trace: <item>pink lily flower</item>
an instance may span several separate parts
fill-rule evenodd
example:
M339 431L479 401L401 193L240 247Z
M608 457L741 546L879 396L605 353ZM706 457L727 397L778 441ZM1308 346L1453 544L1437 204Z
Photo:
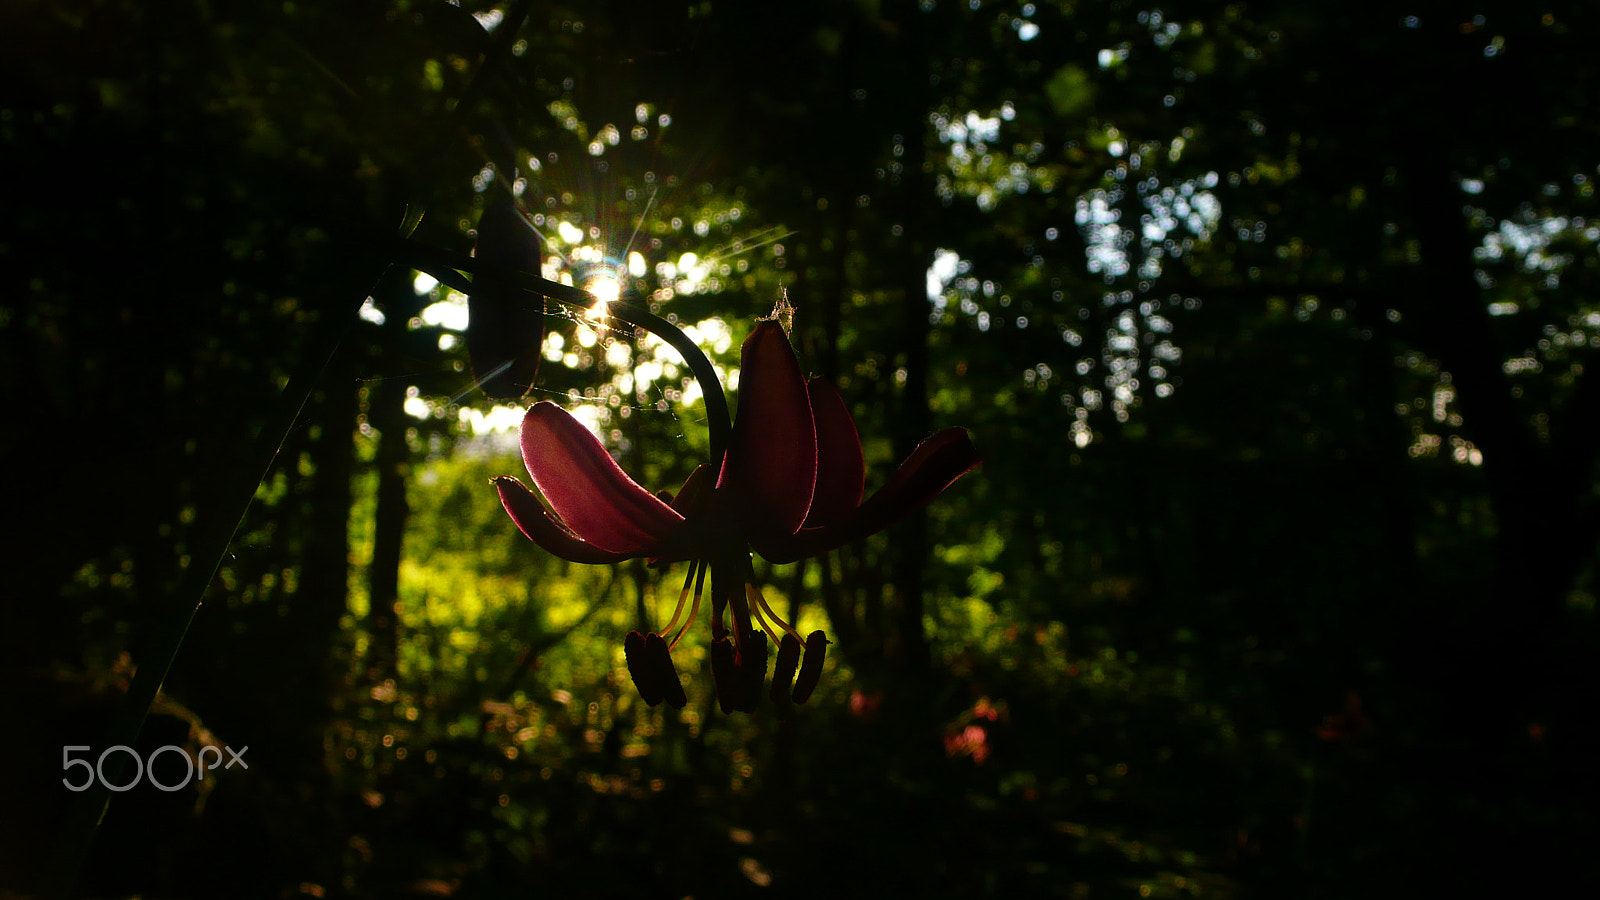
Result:
M690 562L673 619L660 631L630 633L624 643L630 671L646 703L682 707L687 700L669 653L697 617L706 573L712 574L712 667L718 700L724 711L755 709L765 679L769 636L778 649L770 696L780 706L807 700L819 679L828 638L819 630L804 638L768 606L753 579L749 550L780 564L820 554L880 531L926 504L981 461L964 428L948 428L925 440L874 495L862 503L865 468L859 437L843 397L822 379L805 380L784 329L775 321L762 321L743 345L740 400L729 443L718 469L703 464L692 473L675 498L657 497L625 474L591 432L558 405L542 401L528 410L521 428L521 453L538 493L508 475L493 480L507 512L526 536L551 554L576 563L599 564L646 557L655 565ZM693 603L686 620L682 614L692 591Z

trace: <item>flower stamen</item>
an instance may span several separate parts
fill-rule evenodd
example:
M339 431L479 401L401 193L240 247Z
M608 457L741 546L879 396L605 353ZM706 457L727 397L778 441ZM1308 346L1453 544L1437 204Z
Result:
M806 639L804 653L794 687L793 701L800 705L807 701L819 683L828 641L823 631L819 630L814 632Z
M661 703L666 689L660 684L657 671L646 652L646 637L638 631L628 632L624 642L625 657L630 674L641 697L649 707Z
M770 696L774 704L782 711L787 710L791 700L791 691L801 654L801 643L797 637L792 634L785 634L779 645L770 692Z
M664 636L672 631L678 623L684 609L685 604L698 563L692 563L686 573L685 579L673 614L667 625L656 632Z
M677 644L696 620L699 612L705 578L708 566L705 562L698 560L692 563L690 574L695 576L694 585L693 603L688 618L672 640L669 649L675 649ZM680 595L680 606L683 599ZM687 591L687 578L685 588Z
M725 636L713 641L711 648L711 660L714 688L718 702L724 714L732 712L734 708L734 696L733 685L736 668L735 663L735 651L732 640Z
M794 636L798 640L802 639L799 632L775 613L765 600L758 588L751 584L747 585L747 590L754 598L760 608L766 612L767 616L787 633ZM778 634L771 634L775 643L779 642Z
M746 601L752 613L754 620L775 644L779 642L779 636L775 629L767 623L760 610L767 606L762 600L759 591L753 584L746 583Z
M652 633L646 637L644 650L646 664L654 669L653 676L662 699L675 709L681 709L687 704L687 698L675 666L670 655L670 650L660 634Z
M742 712L753 712L759 703L761 689L765 681L768 655L766 633L754 632L748 636L737 660L735 676L736 682L733 708Z

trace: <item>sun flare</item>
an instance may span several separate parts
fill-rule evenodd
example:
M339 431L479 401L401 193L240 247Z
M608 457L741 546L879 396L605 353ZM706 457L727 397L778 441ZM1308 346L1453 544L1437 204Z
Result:
M588 311L588 317L598 321L606 315L609 304L618 300L621 290L621 285L615 278L609 275L598 275L591 279L586 288L590 294L595 297L595 301Z

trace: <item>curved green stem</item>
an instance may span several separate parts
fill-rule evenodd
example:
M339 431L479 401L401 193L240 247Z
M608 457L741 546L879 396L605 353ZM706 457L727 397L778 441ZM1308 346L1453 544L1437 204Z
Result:
M590 292L521 271L498 266L468 256L409 240L401 240L395 259L463 293L472 293L473 279L485 278L577 308L589 309L598 299ZM683 358L701 385L706 404L712 461L720 464L731 435L731 418L725 395L711 363L700 348L672 323L644 308L618 300L607 303L607 314L629 325L649 331L674 348ZM463 273L473 275L472 279L464 278Z

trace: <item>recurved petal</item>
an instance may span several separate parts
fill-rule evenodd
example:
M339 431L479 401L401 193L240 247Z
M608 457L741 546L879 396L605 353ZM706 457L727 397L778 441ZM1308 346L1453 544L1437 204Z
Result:
M500 476L493 480L503 504L510 516L524 534L540 547L560 558L583 564L611 563L630 558L632 554L604 550L579 538L551 516L532 491L516 479L509 476Z
M830 383L820 377L809 380L808 390L817 439L817 478L811 505L805 521L807 527L818 527L832 524L859 506L863 497L865 468L859 435L844 399Z
M674 510L687 519L699 512L714 486L712 470L710 464L701 464L694 469L685 481L675 498L671 500L670 505Z
M621 470L592 433L563 409L547 400L530 407L521 428L521 447L524 461L537 487L566 528L595 547L616 553L641 555L659 547L676 533L684 518L632 480Z
M963 475L977 467L982 461L964 428L949 428L928 437L899 467L886 484L856 510L829 527L805 528L793 535L755 538L750 542L763 557L774 563L784 563L819 554L878 532L925 505Z
M718 491L726 489L735 497L749 529L758 534L793 534L802 524L812 500L817 471L817 443L810 402L804 378L785 332L777 322L760 322L743 346L738 410L728 451L718 483Z

